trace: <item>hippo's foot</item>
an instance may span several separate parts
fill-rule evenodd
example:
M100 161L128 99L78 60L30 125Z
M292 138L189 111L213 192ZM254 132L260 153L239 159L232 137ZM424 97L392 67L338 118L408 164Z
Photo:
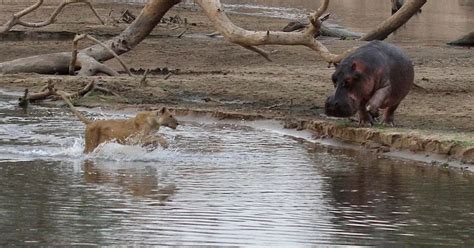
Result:
M359 120L359 127L372 127L374 124L374 122L372 121L363 120Z
M359 126L362 127L369 127L373 126L374 122L374 119L370 113L365 111L360 111L358 112L359 118Z
M377 118L381 115L380 114L379 109L374 107L370 105L367 105L366 110L372 117Z
M395 125L393 115L386 117L385 115L384 117L381 124L385 126L391 127L395 127Z
M393 120L389 121L385 121L385 119L382 123L382 125L390 127L395 127L395 124Z
M394 119L394 112L397 107L398 107L398 103L397 105L390 107L384 110L384 113L382 123L383 125L393 127L395 126Z

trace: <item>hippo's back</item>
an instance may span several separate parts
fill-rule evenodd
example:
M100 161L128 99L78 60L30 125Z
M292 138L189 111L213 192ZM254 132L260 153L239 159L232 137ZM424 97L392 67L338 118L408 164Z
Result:
M382 41L372 41L367 44L359 48L352 54L346 58L351 63L355 60L359 60L364 61L368 68L373 73L382 70L390 80L392 84L396 84L400 91L407 92L412 86L414 78L414 69L411 61L407 55L399 47Z

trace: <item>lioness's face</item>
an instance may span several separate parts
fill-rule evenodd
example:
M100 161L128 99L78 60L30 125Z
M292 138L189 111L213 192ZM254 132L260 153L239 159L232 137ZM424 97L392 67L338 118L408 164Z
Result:
M158 122L161 126L165 126L174 129L176 129L178 125L178 121L175 118L166 107L162 107L158 112L159 117Z

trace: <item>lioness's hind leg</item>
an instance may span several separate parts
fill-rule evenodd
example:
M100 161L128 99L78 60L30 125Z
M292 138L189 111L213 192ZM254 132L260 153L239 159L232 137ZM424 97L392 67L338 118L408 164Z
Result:
M100 133L100 129L99 129L95 127L88 127L86 128L85 137L85 146L84 153L89 153L93 151L99 144Z

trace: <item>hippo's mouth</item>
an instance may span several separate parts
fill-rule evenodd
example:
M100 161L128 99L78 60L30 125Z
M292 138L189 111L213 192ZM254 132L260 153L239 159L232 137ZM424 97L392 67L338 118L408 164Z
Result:
M356 104L354 103L352 104L348 102L343 102L339 101L335 103L328 98L328 101L326 101L325 108L325 114L329 116L338 117L350 117L356 114L357 110L354 106Z
M354 115L355 115L356 111L347 110L343 109L339 110L333 110L325 109L325 114L329 116L336 117L350 117Z

